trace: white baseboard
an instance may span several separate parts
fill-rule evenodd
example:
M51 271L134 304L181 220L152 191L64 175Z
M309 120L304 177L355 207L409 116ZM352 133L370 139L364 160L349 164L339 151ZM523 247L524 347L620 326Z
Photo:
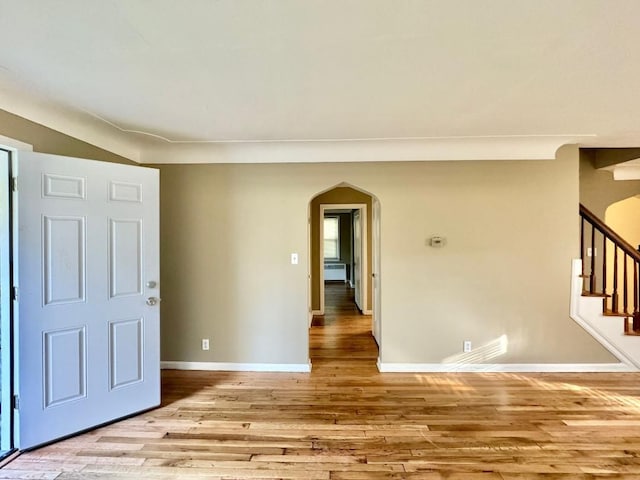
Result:
M322 310L312 310L312 315L322 315L324 314Z
M363 310L362 313L364 315L372 315L373 313L373 311L371 310Z
M527 372L533 373L538 372L578 373L583 372L631 372L638 371L632 367L623 363L583 364L466 364L446 363L442 364L384 363L378 361L378 371L388 373L427 373L450 372L502 372L506 373Z
M237 371L260 372L288 372L307 373L311 371L311 363L303 364L282 364L260 363L237 363L215 362L194 362L172 361L160 361L161 369L192 370L219 371Z

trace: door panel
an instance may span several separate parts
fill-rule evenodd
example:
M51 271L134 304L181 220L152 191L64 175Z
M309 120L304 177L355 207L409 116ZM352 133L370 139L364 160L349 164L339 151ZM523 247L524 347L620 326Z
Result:
M130 295L140 295L142 291L142 253L143 249L142 240L142 224L140 220L110 219L109 254L110 294L111 298Z
M365 307L362 303L362 237L362 227L360 210L355 210L353 214L354 256L353 260L354 266L354 270L355 302L358 308L362 311Z
M43 215L43 230L44 234L43 243L44 275L44 305L66 304L85 301L85 281L86 275L85 252L86 248L85 235L85 217L55 217Z
M144 336L143 325L144 320L140 318L138 319L110 322L109 348L110 356L110 388L117 388L134 383L143 381Z
M86 363L86 327L82 327L56 331L44 331L44 374L45 396L44 407L47 408L86 397L87 372Z
M158 171L152 169L26 152L20 152L18 173L19 271L19 445L23 450L160 404L159 360L159 306L146 304L147 296L159 297Z

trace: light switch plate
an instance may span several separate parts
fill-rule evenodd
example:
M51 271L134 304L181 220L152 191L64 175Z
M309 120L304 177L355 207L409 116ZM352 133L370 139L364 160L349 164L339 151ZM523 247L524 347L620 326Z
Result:
M292 253L291 256L291 264L293 265L297 265L298 263L298 254L296 253Z

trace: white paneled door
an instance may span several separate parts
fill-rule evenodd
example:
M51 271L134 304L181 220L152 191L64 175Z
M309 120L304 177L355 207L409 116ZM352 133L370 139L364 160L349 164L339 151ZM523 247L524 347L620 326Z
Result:
M354 247L353 254L353 260L354 270L353 274L355 290L354 292L356 306L362 311L366 308L362 301L362 263L363 259L362 238L362 234L361 211L356 209L353 213L353 243Z
M18 243L19 247L18 278L18 344L19 371L18 447L28 448L159 405L160 401L159 336L159 173L153 169L27 152L18 154Z

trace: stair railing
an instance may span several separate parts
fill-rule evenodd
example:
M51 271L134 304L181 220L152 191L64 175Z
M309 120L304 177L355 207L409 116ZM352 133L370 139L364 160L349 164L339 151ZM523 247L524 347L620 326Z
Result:
M614 231L587 209L584 205L580 204L580 212L582 276L584 280L583 295L603 297L603 315L608 316L622 317L624 321L624 333L628 335L640 335L640 253Z

